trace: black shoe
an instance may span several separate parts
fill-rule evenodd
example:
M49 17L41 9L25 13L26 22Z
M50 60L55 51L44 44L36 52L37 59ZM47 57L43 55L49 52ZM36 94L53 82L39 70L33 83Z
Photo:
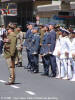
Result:
M25 66L24 69L28 69L28 66Z
M9 82L5 83L5 85L11 85L15 83L13 82Z
M28 66L25 66L24 69L30 69L32 67Z
M49 76L49 74L47 73L43 73L40 75L45 76Z
M34 69L32 68L29 70L32 72L34 72Z
M56 74L51 74L50 77L56 77Z
M18 67L23 67L22 64L22 62L19 62Z
M31 69L27 69L27 71L31 72Z
M18 67L18 64L15 64L16 67Z
M34 73L39 73L39 71L38 70L34 70Z

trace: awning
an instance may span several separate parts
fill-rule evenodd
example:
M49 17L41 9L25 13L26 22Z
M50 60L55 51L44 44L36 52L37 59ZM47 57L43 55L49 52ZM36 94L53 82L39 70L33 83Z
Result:
M52 4L44 5L37 6L37 11L40 12L45 12L56 11L61 10L61 1L52 1Z
M47 5L37 6L37 11L40 12L46 12L44 11L48 12L53 11L61 10L61 9L59 5L52 5L51 4Z
M1 2L7 2L12 0L1 0Z
M44 5L37 6L37 11L40 12L44 12L57 11L62 10L61 3L59 2L54 2L56 1L52 2L52 4ZM70 2L70 10L74 10L75 8L75 2Z
M30 1L34 1L32 0L1 0L1 2L23 2Z

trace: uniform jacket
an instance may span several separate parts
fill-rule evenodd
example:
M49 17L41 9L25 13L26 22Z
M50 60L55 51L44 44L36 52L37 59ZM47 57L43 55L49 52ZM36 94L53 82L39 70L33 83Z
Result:
M72 53L75 53L75 38L72 39L72 40L68 37L63 37L61 41L61 58L65 58L65 53L66 51L69 55L69 58L72 58Z
M50 33L46 32L44 35L42 40L42 44L40 50L40 54L43 55L44 54L45 55L49 53L50 51L50 46L47 44L51 44L50 43L48 39L48 34Z
M75 38L71 39L73 40L69 39L67 42L69 55L69 58L72 58L72 54L75 54Z
M58 56L58 52L61 52L61 40L62 36L59 36L59 37L56 41L55 49L54 50L53 55Z
M29 29L28 29L25 35L25 39L28 39L30 34L31 34L31 30Z
M50 45L51 43L50 48L50 52L52 52L52 54L55 48L56 42L56 32L53 30L52 29L49 33L48 38Z
M19 32L17 36L17 45L16 46L19 51L22 47L24 38L24 33L23 32Z
M5 42L4 45L4 54L5 58L9 58L13 56L15 56L16 48L16 34L12 32L13 33L11 33L7 36L8 42ZM6 41L6 40L5 39L5 41Z
M66 58L65 53L66 52L70 53L69 52L70 47L69 47L70 44L69 37L67 36L63 37L62 37L60 41L61 45L61 50L60 48L61 54L60 58L62 59ZM68 45L68 44L69 44L69 45Z
M38 54L40 46L40 38L39 33L35 33L32 38L30 50L30 53L32 54L36 53L34 54Z
M24 45L28 51L29 49L30 51L31 43L33 35L31 30L28 30L25 35L25 40Z

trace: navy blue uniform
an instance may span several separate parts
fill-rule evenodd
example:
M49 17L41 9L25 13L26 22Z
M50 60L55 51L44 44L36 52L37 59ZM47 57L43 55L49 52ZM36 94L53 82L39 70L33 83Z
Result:
M50 64L49 59L50 46L50 41L48 39L48 34L50 33L46 32L44 35L42 43L40 50L40 54L42 55L42 59L44 68L44 75L49 75L49 62Z
M31 68L30 64L31 66L30 62L31 64L31 58L30 51L31 43L33 35L31 30L29 29L28 29L25 36L25 40L24 45L26 48L27 53L28 63L27 68L31 69L29 68Z
M40 42L40 38L39 33L35 33L32 38L30 50L31 58L31 70L35 72L38 72L39 70L39 62L38 64L39 56L39 52Z
M53 30L52 30L49 32L48 39L51 45L50 46L50 52L53 53L54 49L55 49L56 41L56 32ZM56 62L56 58L53 54L50 54L50 63L52 72L52 76L54 76L55 78L56 74L56 65L57 67Z

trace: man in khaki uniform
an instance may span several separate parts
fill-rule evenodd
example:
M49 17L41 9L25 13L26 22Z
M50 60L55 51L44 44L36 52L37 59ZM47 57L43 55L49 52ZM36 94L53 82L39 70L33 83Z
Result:
M4 56L7 62L10 75L9 80L6 84L6 85L10 85L14 83L15 79L15 59L16 45L16 34L14 33L14 29L15 28L11 27L8 29L8 33L7 38L4 39Z
M42 42L42 40L44 36L45 31L44 30L44 25L39 25L40 31L39 30L40 34L40 45Z
M23 44L24 38L24 34L21 30L21 26L18 26L17 29L18 32L17 37L17 46L16 44L17 51L17 55L16 59L17 67L22 67L22 54Z

